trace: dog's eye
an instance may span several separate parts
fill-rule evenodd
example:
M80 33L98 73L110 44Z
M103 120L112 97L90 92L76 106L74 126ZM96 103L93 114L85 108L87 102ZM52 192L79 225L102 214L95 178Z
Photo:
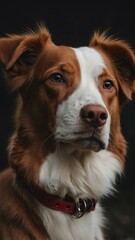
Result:
M53 73L49 78L52 82L57 84L65 82L64 81L64 80L61 74L57 73Z
M113 82L110 80L105 80L103 84L103 88L106 90L111 90L114 86Z

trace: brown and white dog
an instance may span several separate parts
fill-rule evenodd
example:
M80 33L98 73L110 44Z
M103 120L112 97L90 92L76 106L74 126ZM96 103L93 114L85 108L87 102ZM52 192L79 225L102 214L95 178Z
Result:
M121 132L120 123L120 108L127 99L131 99L131 95L134 88L135 72L135 59L133 53L128 44L123 41L109 38L104 34L95 33L88 47L73 48L65 46L58 46L53 44L49 32L43 26L36 32L32 32L22 35L13 35L0 39L0 60L3 65L11 87L19 92L15 119L16 123L16 128L9 145L9 154L10 168L0 174L0 240L7 240L83 240L105 240L102 231L104 224L103 216L99 200L113 191L116 176L122 174L126 152L126 142Z

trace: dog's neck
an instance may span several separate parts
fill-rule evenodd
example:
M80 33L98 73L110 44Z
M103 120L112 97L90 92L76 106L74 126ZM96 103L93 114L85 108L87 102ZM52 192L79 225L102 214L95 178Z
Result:
M97 203L97 200L93 199L78 199L78 201L67 195L66 195L64 199L59 197L58 195L53 195L49 193L48 193L41 187L35 184L28 183L18 178L18 180L17 178L18 186L24 189L39 203L48 208L65 213L72 215L76 219L81 217L86 213L90 213L88 212L94 211Z
M52 194L56 194L63 199L67 194L71 196L77 200L80 198L87 199L85 198L93 199L91 198L97 199L111 192L113 185L115 181L116 174L120 174L122 170L121 166L119 162L115 160L115 156L111 152L102 150L102 151L96 153L96 152L79 153L78 151L73 154L63 154L59 154L59 151L55 153L51 154L46 158L44 163L40 169L39 180L43 188L48 192Z

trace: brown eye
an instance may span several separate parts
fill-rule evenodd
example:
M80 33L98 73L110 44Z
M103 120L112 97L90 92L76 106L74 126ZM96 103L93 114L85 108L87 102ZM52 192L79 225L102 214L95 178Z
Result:
M103 88L106 90L111 90L114 86L113 82L110 80L105 80L103 84Z
M65 82L64 81L64 79L61 74L57 73L53 73L49 78L49 81L50 79L53 83L58 84Z

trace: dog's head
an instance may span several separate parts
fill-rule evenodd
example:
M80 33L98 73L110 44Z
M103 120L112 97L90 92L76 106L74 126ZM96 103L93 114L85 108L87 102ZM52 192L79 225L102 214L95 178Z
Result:
M0 39L0 59L4 66L11 87L18 90L20 99L16 116L16 132L13 137L10 146L10 154L12 165L17 169L22 165L21 171L27 167L28 171L31 169L36 172L36 168L39 168L45 158L48 154L61 148L82 151L99 151L102 149L107 149L114 152L122 162L126 152L126 143L121 133L120 124L120 109L126 99L131 99L131 95L134 89L135 71L135 59L133 53L128 44L123 41L108 38L103 34L95 34L92 39L89 47L73 48L65 46L57 46L52 41L49 32L44 28L40 28L38 32L32 32L22 35L12 35L6 38ZM27 161L24 160L27 155Z

